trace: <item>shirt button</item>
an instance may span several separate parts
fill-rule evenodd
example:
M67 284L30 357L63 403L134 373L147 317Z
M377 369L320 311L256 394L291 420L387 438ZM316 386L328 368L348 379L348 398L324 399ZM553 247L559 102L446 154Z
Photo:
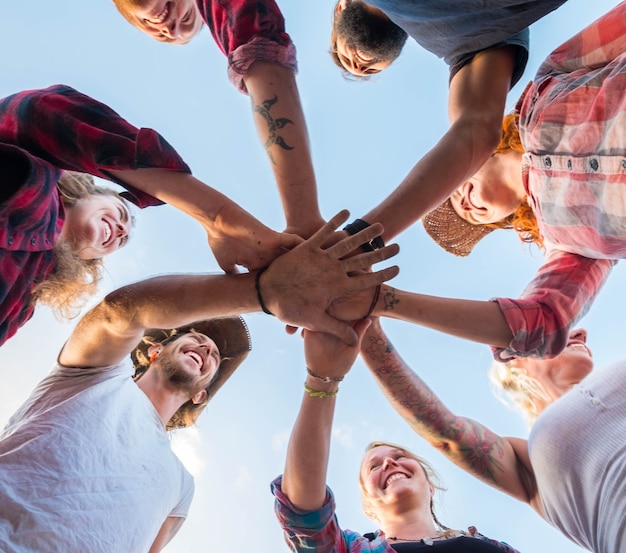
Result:
M598 169L599 165L598 161L595 158L590 160L590 165L591 169L595 171Z
M552 164L550 157L546 157L544 160L544 163L547 168L549 168L553 165Z

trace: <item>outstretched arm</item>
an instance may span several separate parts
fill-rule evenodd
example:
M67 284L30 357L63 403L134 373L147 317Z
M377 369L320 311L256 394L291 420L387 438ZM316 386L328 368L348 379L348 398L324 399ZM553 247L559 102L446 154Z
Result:
M236 272L236 265L244 266L249 270L255 270L266 266L277 257L295 246L302 241L298 236L273 231L264 225L244 209L220 192L200 181L190 174L156 169L139 169L132 171L108 171L116 178L180 210L193 218L201 224L207 233L209 244L221 268L226 272Z
M152 278L123 287L111 293L81 319L60 355L59 360L62 365L78 367L106 366L121 361L137 344L146 328L173 328L211 317L229 316L261 310L261 299L284 322L305 328L334 334L349 344L355 345L358 337L351 326L333 318L325 313L327 306L333 299L351 291L371 287L397 274L397 266L373 273L361 274L360 270L371 264L394 255L398 250L397 246L390 246L382 250L345 259L342 258L358 244L369 240L382 231L380 225L371 227L324 250L323 245L336 229L347 218L348 212L341 212L327 223L311 238L280 257L263 273L248 273L237 275L169 275Z
M287 225L286 232L297 234L304 238L311 236L324 222L319 210L315 176L312 162L307 128L294 73L292 69L275 64L256 60L243 78L249 94L256 127L269 159L281 198Z
M309 370L305 382L305 388L299 413L292 430L282 482L282 490L294 507L304 511L315 511L323 505L326 498L326 477L329 457L331 432L337 392L339 388L339 382L350 369L359 351L360 340L370 321L362 320L355 323L354 329L360 339L356 346L349 346L331 335L304 331L304 340L306 364ZM321 379L328 379L327 383Z
M418 162L395 190L379 205L362 218L368 222L379 221L386 228L383 237L386 242L400 233L444 201L464 182L476 173L497 147L500 137L506 98L511 82L515 55L513 47L506 47L484 51L477 55L453 77L450 86L448 107L451 124L450 128L434 147Z
M498 304L490 301L480 301L448 298L432 296L405 291L383 284L372 312L373 315L407 321L465 339L503 348L508 346L512 337L512 333ZM373 298L371 290L359 290L335 300L328 311L332 316L342 320L353 320L366 316Z
M418 375L413 372L404 362L384 333L378 320L374 319L362 342L361 355L391 404L414 430L461 468L492 486L503 491L524 502L532 502L536 497L536 487L528 459L526 442L522 440L508 439L497 435L481 424L471 419L455 415L446 407Z
M228 2L218 2L203 0L198 2L202 15L219 47L228 58L230 80L241 92L249 93L254 120L261 142L264 146L274 173L286 217L287 231L308 238L324 223L318 208L316 185L310 150L307 130L295 78L297 67L295 47L285 29L284 18L275 0L240 0Z

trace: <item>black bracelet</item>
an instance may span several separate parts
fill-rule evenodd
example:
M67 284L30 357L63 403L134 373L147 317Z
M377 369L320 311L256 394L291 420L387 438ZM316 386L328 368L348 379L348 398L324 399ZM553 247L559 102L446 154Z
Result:
M263 300L260 287L260 278L263 273L268 267L264 267L257 272L255 278L255 287L259 304L263 312L269 315L274 315L266 306Z
M347 225L342 229L349 233L347 234L353 235L370 226L370 224L363 220L357 218L351 223ZM366 252L370 252L379 249L383 248L385 245L383 240L381 236L377 236L368 242L362 243L361 248Z

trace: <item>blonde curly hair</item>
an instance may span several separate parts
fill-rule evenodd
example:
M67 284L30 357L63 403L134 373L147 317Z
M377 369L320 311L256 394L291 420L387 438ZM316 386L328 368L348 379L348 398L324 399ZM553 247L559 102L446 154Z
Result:
M103 265L102 259L81 259L73 247L63 240L57 240L53 248L53 253L55 260L55 267L45 280L36 284L31 291L31 304L36 303L50 307L57 318L61 320L68 320L76 317L90 296L96 293L98 284L102 277ZM117 197L126 204L126 200L113 190L96 185L92 176L82 173L66 171L57 184L60 199L66 209L74 206L79 200L92 195L111 195Z
M516 366L515 359L507 362L494 362L491 369L489 376L496 389L498 398L509 407L511 403L521 411L531 427L540 413L545 403L551 399L540 382L535 378L528 375L525 369ZM504 397L502 392L506 393Z

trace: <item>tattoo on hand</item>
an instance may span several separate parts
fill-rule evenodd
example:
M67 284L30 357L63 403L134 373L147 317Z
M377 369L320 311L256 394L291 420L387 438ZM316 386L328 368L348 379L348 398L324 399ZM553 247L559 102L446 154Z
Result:
M283 128L288 124L294 124L293 121L287 118L273 118L270 111L274 104L278 103L278 98L275 94L273 98L263 101L261 105L255 105L255 100L251 98L253 105L254 112L260 114L266 121L268 125L269 137L264 143L264 147L272 163L276 164L271 152L271 146L276 145L286 150L291 150L295 148L288 145L277 131Z
M384 312L387 312L393 310L395 304L399 304L399 300L396 297L394 288L388 288L385 292L383 298L384 308Z

